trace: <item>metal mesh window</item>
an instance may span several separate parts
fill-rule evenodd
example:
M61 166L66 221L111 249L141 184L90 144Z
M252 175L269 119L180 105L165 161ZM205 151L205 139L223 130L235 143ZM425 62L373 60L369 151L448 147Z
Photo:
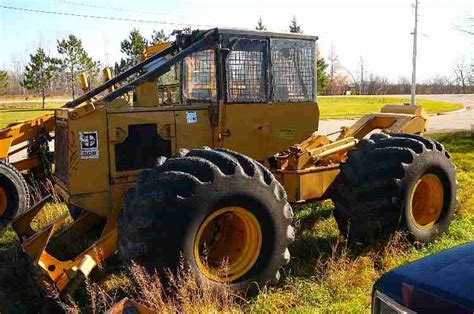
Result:
M196 100L215 101L216 99L215 59L214 52L213 50L204 50L192 54L184 59L183 66L183 97L187 100Z
M228 102L267 102L266 89L266 42L246 39L242 39L237 41L234 45L226 60L227 99Z
M315 63L314 59L315 55L315 46L314 42L310 41L283 39L273 39L271 43L272 73L273 101L278 102L287 102L285 101L295 102L314 101L315 89Z

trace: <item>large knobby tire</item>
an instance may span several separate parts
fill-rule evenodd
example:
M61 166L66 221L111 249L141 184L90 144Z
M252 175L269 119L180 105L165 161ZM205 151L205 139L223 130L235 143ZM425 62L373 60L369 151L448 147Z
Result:
M75 221L81 216L81 215L84 211L84 209L78 206L71 204L67 204L68 211L70 215L74 222Z
M448 153L441 144L431 139L409 134L374 134L370 138L360 141L356 148L349 152L347 162L341 164L339 176L335 180L331 196L335 206L334 216L342 234L355 242L366 243L391 234L398 229L408 230L412 239L419 242L430 242L447 229L455 213L457 182L455 176L455 168Z
M8 225L13 220L27 211L30 204L30 195L27 183L22 174L14 167L6 161L0 161L0 229Z
M140 175L135 189L127 192L125 196L125 209L121 212L118 222L118 245L120 256L126 261L134 260L150 271L162 271L168 269L173 273L177 271L181 262L198 278L207 278L214 288L219 288L224 284L239 293L254 294L263 286L277 282L280 277L280 268L289 262L290 258L288 247L294 240L294 231L291 225L293 213L285 192L280 184L269 171L256 161L235 152L221 149L214 150L206 148L192 150L183 157L170 159L155 168Z

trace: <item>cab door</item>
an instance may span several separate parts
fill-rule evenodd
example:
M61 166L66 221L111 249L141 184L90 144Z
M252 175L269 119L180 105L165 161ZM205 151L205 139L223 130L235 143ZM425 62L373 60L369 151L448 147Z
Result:
M224 147L243 153L257 160L263 160L270 157L284 149L307 138L318 129L319 112L317 104L314 100L315 87L314 62L314 42L287 39L275 40L238 39L234 41L225 60L225 85L224 125L222 135ZM268 61L270 53L272 63Z
M258 160L266 159L268 141L270 134L270 120L268 116L269 107L268 100L268 39L230 38L229 43L230 50L224 61L225 75L225 101L222 138L224 147L240 152Z

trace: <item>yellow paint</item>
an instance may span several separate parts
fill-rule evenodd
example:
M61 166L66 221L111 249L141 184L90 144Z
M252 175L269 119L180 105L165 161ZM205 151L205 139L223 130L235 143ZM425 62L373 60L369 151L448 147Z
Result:
M323 167L314 167L302 170L285 170L274 172L275 176L285 188L289 202L303 202L317 199L321 199L328 188L333 182L339 172L338 164L333 166Z
M43 127L47 133L54 131L55 124L54 115L48 114L39 117L17 122L9 124L4 128L0 130L0 159L6 159L11 146L23 143L37 136L39 128Z
M317 104L313 103L278 103L270 104L266 103L258 104L231 104L225 105L225 113L223 119L222 132L223 147L237 151L257 160L263 160L282 150L307 138L318 129L319 112ZM286 136L281 136L281 130L294 130L290 137L286 131Z
M204 276L214 281L221 282L232 282L244 276L254 265L260 253L262 242L262 233L260 225L257 219L251 212L244 208L240 207L225 207L214 212L206 218L199 228L194 243L194 258L198 268Z
M438 220L441 214L444 202L444 191L442 183L438 176L434 174L425 174L417 181L411 192L409 200L409 218L418 229L427 230L433 227L433 226Z

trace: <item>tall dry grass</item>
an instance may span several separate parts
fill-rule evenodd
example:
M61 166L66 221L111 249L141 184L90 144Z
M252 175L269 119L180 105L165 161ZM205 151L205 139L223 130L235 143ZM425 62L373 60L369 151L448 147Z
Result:
M243 299L234 293L229 286L223 285L221 289L216 289L210 281L204 278L197 279L190 271L181 266L176 275L167 271L165 282L157 273L149 273L140 264L132 263L127 269L127 271L120 274L111 276L108 280L100 284L87 281L86 286L88 301L87 311L94 313L103 313L109 309L125 295L147 307L156 313L214 313L218 312L233 313L238 313L242 312L240 305ZM71 298L59 302L63 310L68 313L81 313L85 307L80 308Z

